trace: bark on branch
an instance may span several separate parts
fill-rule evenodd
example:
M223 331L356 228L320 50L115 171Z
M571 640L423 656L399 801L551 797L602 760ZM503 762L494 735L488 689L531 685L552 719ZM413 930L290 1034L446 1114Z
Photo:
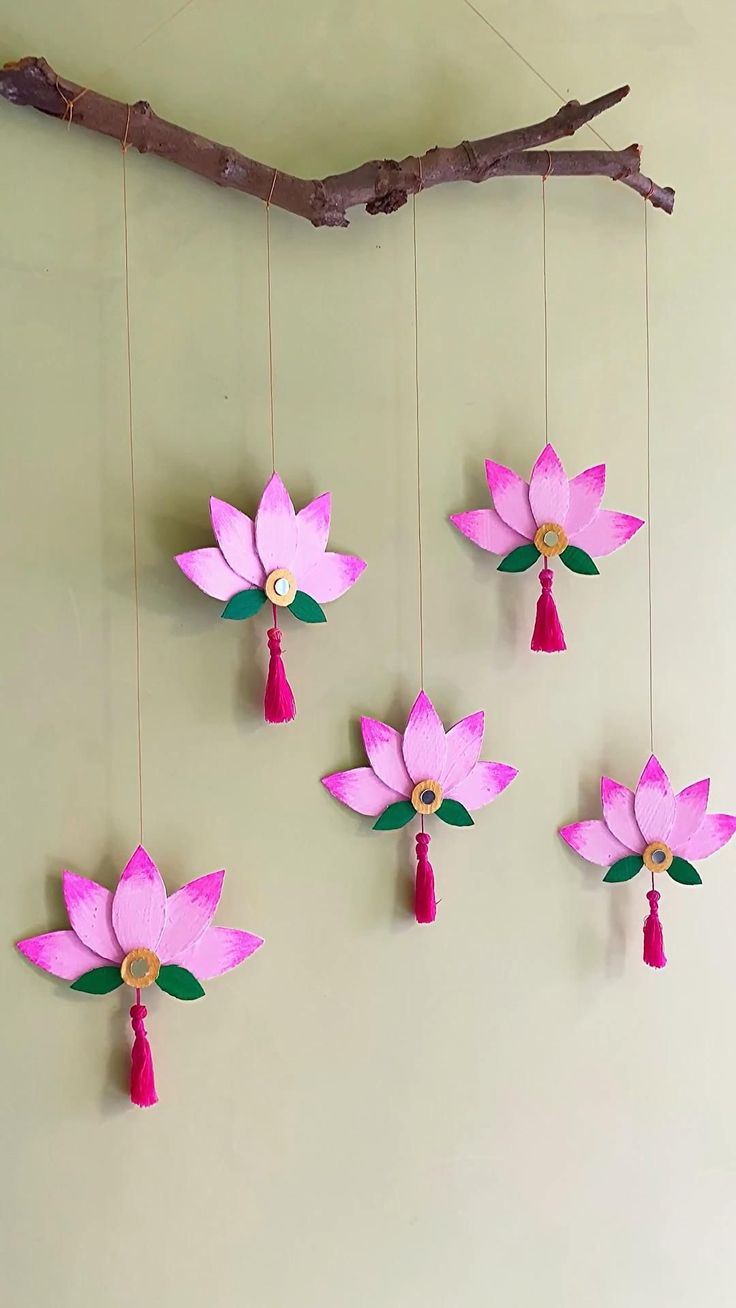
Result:
M658 185L640 172L640 150L636 144L620 151L551 151L538 149L570 135L630 93L625 85L584 105L572 100L544 121L471 142L465 141L454 147L434 147L421 156L408 156L402 160L373 160L347 172L312 181L285 173L158 117L145 100L129 105L59 77L43 58L29 57L0 69L0 95L15 105L29 106L48 115L111 137L144 153L153 153L224 187L234 188L309 220L315 226L348 226L347 209L362 204L370 214L394 212L419 190L454 181L484 182L495 177L515 175L606 176L635 190L654 206L671 214L674 204L674 190Z

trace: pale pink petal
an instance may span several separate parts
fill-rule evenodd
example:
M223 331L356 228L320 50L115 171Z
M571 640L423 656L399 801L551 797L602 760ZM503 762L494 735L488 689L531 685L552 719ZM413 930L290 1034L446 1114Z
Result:
M518 770L502 763L479 761L464 779L445 792L447 797L458 801L471 811L482 808L496 798L517 776Z
M607 777L601 777L601 797L604 819L611 833L632 852L642 853L646 843L643 838L635 817L634 804L634 792L627 787Z
M446 793L454 786L466 778L479 759L484 733L484 711L478 711L455 724L446 734L446 760L442 775L436 778Z
M93 881L65 870L62 877L64 899L70 923L80 940L97 954L112 962L122 962L123 954L114 932L112 922L112 892Z
M262 938L244 931L219 926L208 927L200 937L188 950L184 951L178 961L200 980L204 981L220 975L238 965L257 950L264 943Z
M298 587L320 603L337 599L347 591L357 580L366 567L366 563L358 557L331 552L325 552L306 574L297 576Z
M527 538L508 526L494 509L480 509L450 515L450 520L460 532L481 548L490 552L504 555L521 545L527 543Z
M625 544L643 526L643 520L627 514L602 509L588 526L568 536L570 541L593 557L605 556L613 552Z
M157 954L163 964L180 962L180 955L195 942L212 921L220 899L225 871L217 871L189 882L169 897L166 904L166 922L157 947Z
M108 964L108 960L94 952L81 942L73 930L62 930L22 940L17 943L17 949L38 967L56 976L68 981L74 981L88 971Z
M124 954L135 948L148 948L155 951L164 928L166 909L166 890L158 869L142 846L139 846L123 870L113 897L112 910L112 922L120 946Z
M296 514L297 536L297 545L293 570L297 578L297 583L301 586L301 577L309 571L324 554L329 534L331 513L331 494L327 492L314 499Z
M564 526L568 537L589 525L599 510L604 493L606 472L605 464L599 464L585 470L569 481L569 506Z
M638 782L634 798L634 809L638 825L646 843L658 841L667 842L675 818L675 800L668 777L657 758L652 754L645 767Z
M413 786L404 763L401 734L385 723L363 716L361 720L361 730L366 753L372 768L378 778L388 786L406 796L410 796Z
M667 842L676 854L680 852L680 846L694 835L705 817L709 795L710 779L704 779L689 786L675 796L675 818Z
M407 794L400 792L382 782L368 766L330 775L322 779L322 783L334 797L358 813L369 816L377 816L391 804L407 798Z
M597 819L572 824L561 829L559 834L576 852L589 862L605 867L609 867L620 859L631 854L631 850L614 836L603 821Z
M292 501L279 475L274 473L265 488L258 507L255 520L255 541L257 550L266 575L277 568L293 570L297 546L297 532L296 517Z
M485 465L487 481L495 509L505 523L526 540L532 540L537 528L529 504L529 485L512 470L491 460L486 460Z
M222 553L230 567L240 576L253 585L262 586L265 579L264 569L256 551L254 532L254 524L251 518L228 503L211 496L210 503L210 511L212 526Z
M207 547L178 555L175 560L185 576L207 595L222 600L228 600L235 594L249 587L250 583L233 571L228 565L217 547Z
M724 814L711 814L706 816L696 831L676 852L682 857L688 860L705 858L719 849L729 841L736 830L736 817Z
M417 697L409 714L403 740L403 754L407 770L412 781L416 783L422 780L438 780L444 770L446 758L446 742L443 724L427 695L422 690Z
M547 443L537 459L531 473L529 485L529 502L532 513L538 526L548 523L555 523L564 527L569 506L570 492L569 483L560 460L551 444Z

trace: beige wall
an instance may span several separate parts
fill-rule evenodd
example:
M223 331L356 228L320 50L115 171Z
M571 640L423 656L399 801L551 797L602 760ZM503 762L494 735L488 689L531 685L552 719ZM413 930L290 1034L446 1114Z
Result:
M571 652L545 661L526 652L536 583L502 579L445 524L447 512L484 501L483 456L528 467L543 441L540 185L522 180L432 192L418 204L428 689L446 720L486 708L488 755L517 763L522 776L471 832L438 831L432 848L442 901L435 929L416 929L402 908L411 839L376 835L322 791L320 774L361 761L355 719L363 711L400 722L417 688L411 215L354 219L348 232L318 232L280 213L273 216L277 463L298 499L334 490L334 545L367 557L370 569L321 630L289 628L285 645L301 713L293 728L265 730L254 707L262 682L263 637L229 627L170 563L173 552L209 542L207 495L252 505L268 470L264 209L151 159L129 157L135 426L140 524L145 839L172 886L220 866L229 869L220 920L264 933L267 948L191 1007L156 996L149 1020L162 1103L149 1114L130 1109L122 1092L128 1036L125 996L88 1000L29 968L10 947L17 936L65 924L58 876L64 865L110 883L137 839L135 704L119 152L109 143L0 103L0 386L3 450L3 774L0 993L4 1019L2 1265L8 1305L306 1308L579 1308L726 1308L734 1303L734 1057L731 1033L735 849L707 864L703 890L668 889L663 907L670 967L656 975L639 962L643 886L608 889L556 839L557 824L593 813L600 770L634 782L648 747L646 538L604 563L600 583L560 577L558 591ZM1 58L43 53L62 73L153 107L278 166L312 175L533 120L558 104L531 64L562 94L588 98L629 79L634 93L599 125L615 145L641 141L654 176L679 190L675 217L651 214L655 744L679 785L710 772L716 809L736 804L732 676L734 323L733 6L598 0L477 0L506 43L461 0L195 1L166 24L176 0L0 2ZM550 433L571 470L607 459L610 507L646 513L642 203L622 187L549 181Z

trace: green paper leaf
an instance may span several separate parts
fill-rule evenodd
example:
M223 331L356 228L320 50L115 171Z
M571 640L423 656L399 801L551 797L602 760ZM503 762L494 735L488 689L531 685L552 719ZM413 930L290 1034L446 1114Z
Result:
M187 969L177 965L161 965L156 982L162 990L180 1000L193 1000L204 996L205 992L197 978Z
M458 801L446 797L436 811L436 816L449 825L460 827L474 826L474 820L466 808Z
M417 815L413 805L408 801L398 801L388 806L373 825L373 830L395 830L403 827Z
M540 556L536 546L531 542L513 549L500 563L497 570L510 573L519 573L527 570L537 562Z
M582 575L599 575L599 570L591 556L579 547L569 544L559 556L560 560L569 570Z
M637 875L643 866L642 856L633 854L619 860L611 866L603 880L608 883L616 883L628 881Z
M261 609L266 601L266 596L264 591L258 588L249 588L234 595L226 604L221 616L226 619L241 620L251 617Z
M702 884L702 879L694 866L685 859L675 856L670 866L667 870L670 877L677 882L684 885L695 885Z
M320 623L327 621L326 615L318 603L305 592L297 591L289 607L291 613L299 620L308 623Z
M108 994L124 983L118 966L103 966L88 971L71 984L71 990L92 994Z

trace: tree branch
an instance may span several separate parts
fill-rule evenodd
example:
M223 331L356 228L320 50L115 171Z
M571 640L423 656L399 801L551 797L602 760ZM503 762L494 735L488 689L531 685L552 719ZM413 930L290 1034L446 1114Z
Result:
M309 220L315 226L348 226L347 209L362 204L370 214L390 213L402 206L411 194L441 184L460 181L480 182L508 175L605 176L631 187L655 206L671 214L674 204L674 190L659 186L640 172L640 153L638 145L621 151L534 151L573 133L630 93L626 85L583 105L573 100L542 122L450 148L434 147L420 157L408 156L402 160L373 160L347 172L312 181L284 173L158 117L145 100L129 105L60 78L44 59L29 56L0 70L0 95L14 104L29 106L45 114L114 138L124 144L169 160L221 186L237 189Z

